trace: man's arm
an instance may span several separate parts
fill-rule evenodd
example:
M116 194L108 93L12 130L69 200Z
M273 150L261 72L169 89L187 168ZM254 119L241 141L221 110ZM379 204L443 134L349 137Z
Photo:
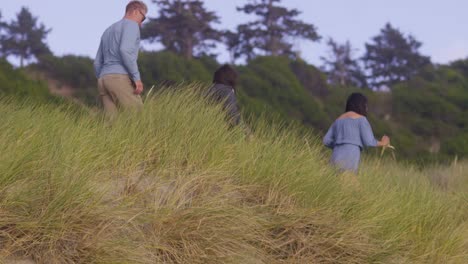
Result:
M141 80L140 75L138 68L137 62L139 47L139 41L140 35L139 28L137 24L129 23L125 23L123 29L121 43L119 51L122 59L123 64L130 76L133 81L136 82Z
M95 58L94 63L94 67L96 78L99 78L101 72L104 59L103 57L102 48L102 41L101 41Z

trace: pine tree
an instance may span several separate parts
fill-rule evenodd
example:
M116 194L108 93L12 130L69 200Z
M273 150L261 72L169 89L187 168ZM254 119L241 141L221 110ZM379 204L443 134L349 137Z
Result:
M219 17L213 12L206 10L203 1L183 0L153 0L158 6L159 12L159 16L155 18L150 18L150 22L143 26L142 37L150 42L159 42L168 50L184 56L185 58L190 59L195 56L208 53L210 49L215 47L217 42L221 40L222 33L212 27L213 23L219 23Z
M320 57L324 64L323 64L322 68L327 74L328 82L333 85L348 86L363 87L367 87L366 78L358 62L358 60L353 58L353 53L354 51L349 41L343 44L340 44L330 38L327 43L330 49L329 56L327 57Z
M38 58L42 55L51 54L51 52L48 46L44 41L51 30L46 28L43 24L38 24L37 17L34 17L27 8L23 7L17 15L16 20L14 20L10 23L4 24L5 34L2 40L4 55L9 56L11 55L19 57L20 61L20 67L23 67L25 60L29 60L33 57Z
M0 11L0 58L4 58L6 55L5 51L4 50L4 44L6 37L5 33L6 27L7 24L3 21L2 20L2 15Z
M366 52L363 58L366 68L370 73L370 82L372 86L378 88L384 86L390 87L396 83L407 80L419 72L425 66L431 63L429 58L420 54L419 49L423 44L418 41L411 35L406 36L400 31L388 23L384 27L379 34L372 39L372 43L366 43Z
M316 41L320 38L314 25L306 23L296 18L301 13L296 9L290 9L277 5L282 0L265 0L255 1L251 0L250 2L242 7L236 9L247 14L254 14L258 16L257 20L244 24L239 25L235 33L230 33L226 43L229 49L233 51L234 56L237 58L245 56L249 61L258 54L265 55L278 56L283 55L293 57L297 54L293 49L292 40L298 38L312 41Z

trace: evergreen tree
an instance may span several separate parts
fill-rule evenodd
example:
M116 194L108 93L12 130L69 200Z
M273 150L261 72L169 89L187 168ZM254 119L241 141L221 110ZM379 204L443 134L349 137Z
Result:
M366 68L370 73L370 82L372 86L378 88L384 86L389 87L399 82L407 80L419 72L426 65L430 64L430 58L420 54L419 48L423 45L411 35L406 36L401 32L388 23L381 31L379 35L375 36L372 40L372 43L366 43L366 52L363 58Z
M155 18L150 18L150 21L143 26L142 37L150 42L159 42L168 50L181 55L188 59L192 58L199 55L208 53L210 49L215 47L217 42L221 40L222 33L212 27L214 23L219 23L219 17L213 12L206 10L203 1L195 0L152 0L158 5L159 11L159 16Z
M330 49L329 56L327 57L321 57L323 64L322 68L327 74L328 82L333 85L348 86L363 87L367 86L365 74L363 72L357 60L353 59L353 53L354 51L349 41L343 44L340 44L330 38L327 43Z
M4 24L5 34L2 40L2 49L5 56L15 56L20 58L20 67L23 67L25 60L29 60L33 57L37 58L43 55L52 54L48 46L44 41L51 30L46 28L43 24L38 24L37 17L34 17L27 8L23 7L17 15L16 20L14 20L10 23Z
M6 37L5 32L6 26L7 24L3 21L2 20L2 15L0 11L0 58L4 58L6 55L4 49L4 44Z
M286 56L295 57L297 52L293 50L292 40L299 38L312 41L316 41L320 38L314 25L303 22L296 17L301 13L296 9L290 9L277 5L282 0L264 0L256 1L252 0L242 7L238 7L237 10L249 14L254 14L258 16L257 20L244 24L239 25L235 33L229 33L226 44L236 58L245 56L249 60L255 57L256 54L276 56L284 55Z

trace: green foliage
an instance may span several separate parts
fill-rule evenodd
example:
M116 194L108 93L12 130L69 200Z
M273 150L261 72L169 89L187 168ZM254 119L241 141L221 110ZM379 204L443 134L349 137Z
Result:
M340 86L355 86L363 88L367 88L367 82L366 77L360 65L358 60L354 58L355 49L353 49L349 41L343 44L338 43L331 38L327 42L330 51L328 57L321 57L323 64L322 68L326 73L328 77L328 82L333 85Z
M366 46L366 54L363 59L372 74L373 85L394 85L392 93L383 93L359 89L353 86L365 87L358 64L352 58L352 49L349 43L341 45L330 39L329 44L334 54L331 58L325 59L330 85L327 84L325 73L297 58L289 37L297 37L315 41L319 38L315 27L297 19L300 11L279 6L280 0L261 0L247 3L237 11L258 15L258 20L238 26L236 33L226 32L225 36L232 58L247 56L247 64L237 67L240 74L240 82L237 93L244 116L254 121L267 119L271 123L298 124L324 132L344 108L346 99L353 92L362 92L369 98L369 117L377 138L384 134L390 135L401 159L448 159L456 155L462 157L467 156L468 104L468 59L459 60L447 65L430 65L430 59L420 54L419 50L422 44L410 35L405 35L388 23ZM219 64L209 50L223 33L211 27L219 19L216 14L205 9L202 1L153 0L162 7L159 16L145 25L142 31L143 38L161 41L167 50L160 52L141 52L138 65L147 90L154 84L158 88L184 82L200 82L207 87L212 81L212 77ZM27 8L22 8L15 20L10 23L4 22L0 13L0 56L19 56L22 64L26 60L36 58L39 62L27 69L45 75L48 81L58 82L59 87L66 85L74 90L72 96L89 105L95 105L97 101L96 81L91 58L71 55L60 57L53 56L44 40L50 31L33 16ZM58 101L49 94L46 84L26 77L28 72L15 69L6 61L0 60L0 97L35 98L42 101ZM271 57L255 57L259 54L274 55Z
M197 58L204 66L209 73L214 73L220 66L220 65L216 59L215 57L206 55L204 55L202 56Z
M88 57L69 55L58 57L50 55L48 56L42 56L41 59L38 63L31 66L34 71L45 73L47 78L57 81L59 86L65 85L71 88L73 92L73 96L78 99L89 105L96 105L97 101L97 80L95 76L93 65L93 60Z
M146 85L174 84L180 82L186 82L197 81L207 83L212 83L212 74L205 65L209 65L210 68L214 68L214 64L212 60L206 58L202 61L198 60L188 60L171 52L164 51L160 52L141 52L139 59L139 65L140 71L143 81Z
M372 43L366 43L366 52L363 58L366 67L371 73L370 82L374 87L379 88L382 86L391 86L402 81L408 80L419 72L422 68L430 63L429 57L424 56L419 53L419 48L423 45L411 35L406 36L399 30L395 28L388 22L380 33L372 39Z
M320 39L315 26L309 23L306 23L297 18L302 13L296 9L289 9L278 4L282 0L263 0L259 1L250 1L242 7L236 9L249 15L257 15L258 19L244 24L238 25L236 32L228 32L225 37L228 48L234 58L245 57L249 60L260 54L265 56L283 56L296 57L296 52L290 39L295 39L299 38L311 41L316 41Z
M51 56L47 56L41 57L41 61L36 65L34 67L42 71L49 73L50 77L65 83L68 85L78 88L82 88L94 86L96 85L96 79L93 67L93 60L87 57L81 56L67 55L62 57Z
M450 129L445 127L454 121L461 113L458 108L449 102L440 97L425 90L424 97L422 97L420 93L409 91L408 87L398 87L394 93L394 112L399 120L409 125L414 133L423 136L428 136L432 135L437 136L447 135L450 131ZM411 116L407 114L411 112Z
M45 101L50 100L53 98L50 94L47 86L43 83L38 81L34 81L30 79L26 76L22 70L14 69L12 65L5 60L0 59L0 97L5 97L5 96L23 99L26 98L33 98L39 101Z
M4 22L3 19L1 12L1 9L0 11L0 58L4 58L7 55L4 49L4 45L6 38L5 34L4 34L6 29L8 25L8 23Z
M197 81L205 83L211 83L212 79L212 73L218 66L217 62L212 58L205 56L195 60L187 60L180 56L170 52L141 52L139 60L139 66L145 85L148 90L154 83L157 87L171 85L185 81ZM40 62L31 66L32 70L44 73L49 78L57 81L59 85L65 85L70 87L73 91L72 96L89 105L96 105L97 99L97 82L93 67L93 60L87 57L68 55L63 57L47 56L42 56Z
M358 179L359 189L345 183L346 175L338 174L328 167L324 153L328 154L312 134L302 135L292 128L282 129L259 120L251 137L247 139L240 128L229 129L219 108L207 105L194 91L198 87L189 86L175 91L164 91L147 100L140 113L123 113L111 125L96 116L70 109L70 105L40 104L32 100L21 103L0 100L2 119L0 126L0 179L2 218L0 225L0 257L30 257L39 263L212 263L363 263L466 263L467 230L466 189L468 182L466 171L468 164L461 161L449 167L430 168L423 171L384 160L364 159Z
M468 157L468 130L458 133L455 137L451 138L445 138L447 139L443 142L442 153L445 153L451 156L451 157L455 156L462 157Z
M219 18L214 12L206 10L203 1L183 1L161 0L152 0L158 7L159 16L155 18L150 18L148 23L145 23L142 30L142 38L154 42L159 42L169 51L173 52L182 56L187 59L191 59L195 56L209 52L209 49L214 48L216 42L220 41L222 32L213 28L213 24L219 23Z
M468 58L467 58L463 60L457 60L450 64L451 67L459 71L466 77L468 77Z
M43 55L52 54L48 46L45 42L45 39L50 31L42 24L38 24L37 18L33 16L27 8L23 7L17 15L17 19L4 25L5 31L5 35L1 37L3 53L7 56L12 55L20 58L20 66L23 67L25 59L26 61L33 57L38 58Z
M314 67L301 60L292 60L286 57L258 57L245 65L237 67L240 79L237 94L241 110L245 119L252 123L260 119L265 119L286 124L302 124L309 129L313 128L323 133L344 110L347 97L353 92L365 93L369 101L369 118L377 139L385 134L391 137L393 145L397 147L399 160L447 160L456 155L463 157L465 153L464 143L460 138L468 126L468 80L459 66L448 66L426 67L410 80L396 85L391 93L380 92L354 87L332 86L327 85L324 74ZM181 82L201 82L205 88L211 84L214 72L219 66L216 60L208 56L190 60L170 52L141 52L139 60L139 67L147 91L153 84L158 89L165 86L175 85ZM46 56L32 69L45 72L49 77L74 88L74 96L90 105L94 105L96 101L96 85L91 59L77 56L68 56L60 57ZM4 76L14 76L5 70ZM11 66L4 68L13 71ZM16 87L11 84L7 87Z
M468 123L467 109L468 95L468 85L467 81L462 74L450 67L443 66L436 69L428 69L420 75L407 82L401 83L395 87L392 93L393 99L393 113L399 124L412 132L415 138L422 138L425 140L420 145L426 145L427 150L435 138L441 144L441 155L457 155L461 156L466 155L466 144L462 139Z
M329 92L329 88L327 84L325 75L315 67L311 65L300 59L291 61L290 65L292 70L300 82L304 89L312 95L320 97L326 96Z
M322 128L326 126L326 118L317 100L306 92L291 68L291 64L289 59L285 57L259 57L251 61L247 66L239 67L240 75L240 90L242 95L251 98L247 99L241 97L241 103L249 110L249 114L253 114L254 116L267 115L280 116L286 123L290 119L298 121L303 124ZM248 102L255 105L251 106L244 104ZM263 107L264 109L259 112Z

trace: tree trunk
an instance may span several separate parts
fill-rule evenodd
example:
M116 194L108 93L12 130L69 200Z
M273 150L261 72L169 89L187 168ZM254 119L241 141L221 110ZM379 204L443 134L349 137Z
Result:
M186 41L185 49L184 54L185 58L189 60L191 60L193 57L193 40L192 38L188 38Z
M269 53L273 56L277 56L278 55L278 51L276 43L277 41L275 37L271 34L270 34L267 41L266 48L267 52L271 52ZM273 4L273 0L269 0L268 4L268 8L266 20L266 24L267 30L270 30L272 26L274 23L272 15Z
M191 60L193 57L193 37L190 31L185 29L183 35L184 35L183 44L184 50L182 51L183 53L183 55L186 59ZM180 5L179 8L179 13L182 14L183 14L183 5ZM192 16L192 11L189 5L186 11L190 13ZM184 4L188 4L189 2L190 1L185 1Z

